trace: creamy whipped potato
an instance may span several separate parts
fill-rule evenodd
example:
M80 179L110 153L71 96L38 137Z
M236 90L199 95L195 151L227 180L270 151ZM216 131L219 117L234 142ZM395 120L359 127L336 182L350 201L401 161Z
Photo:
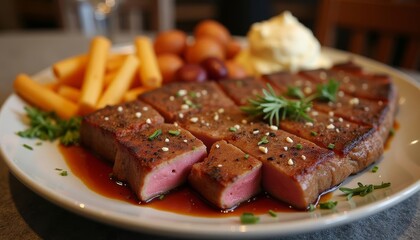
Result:
M311 69L323 67L328 67L332 64L327 57L321 55L321 49L320 44L311 31L298 21L290 12L287 11L266 21L254 23L247 35L248 44L248 48L243 51L237 59L240 63L245 65L250 71L256 74L265 74L280 71L294 71L302 69Z

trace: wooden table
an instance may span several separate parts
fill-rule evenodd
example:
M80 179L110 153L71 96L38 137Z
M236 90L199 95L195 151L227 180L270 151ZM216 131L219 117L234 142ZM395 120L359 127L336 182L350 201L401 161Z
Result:
M133 232L96 222L77 215L51 203L30 190L15 178L9 171L4 162L0 158L0 239L149 239L165 239L167 238ZM0 106L12 92L12 83L15 76L19 73L33 74L47 67L54 62L77 53L86 52L88 47L89 39L77 34L54 32L36 32L32 33L6 33L0 34ZM320 231L273 239L397 239L414 239L420 236L420 192L389 209L352 223ZM132 42L133 36L125 36L116 38L116 43ZM420 74L416 72L405 72L409 74L420 82Z

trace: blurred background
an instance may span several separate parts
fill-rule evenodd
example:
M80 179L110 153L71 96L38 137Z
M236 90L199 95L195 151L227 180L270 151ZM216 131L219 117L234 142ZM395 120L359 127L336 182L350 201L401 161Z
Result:
M245 36L251 24L255 22L265 20L286 10L290 11L305 25L312 30L323 45L351 51L360 54L368 56L388 64L413 69L419 69L420 9L420 1L416 0L239 0L203 0L199 1L189 0L2 0L2 6L0 10L0 34L17 31L36 31L43 30L81 32L87 36L91 36L98 33L107 35L125 33L138 34L144 32L160 31L175 28L191 33L199 20L211 18L219 21L223 24L235 35Z

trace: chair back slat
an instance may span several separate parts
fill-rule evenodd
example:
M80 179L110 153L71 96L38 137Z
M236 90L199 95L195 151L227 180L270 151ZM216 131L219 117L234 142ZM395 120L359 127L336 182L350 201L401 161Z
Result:
M354 31L351 36L350 39L349 46L349 50L354 53L359 54L363 54L365 49L365 38L366 32L364 31L360 31Z
M385 34L380 36L378 41L376 51L374 54L374 58L379 61L387 63L389 63L391 59L391 54L393 53L394 39L393 37L387 34Z

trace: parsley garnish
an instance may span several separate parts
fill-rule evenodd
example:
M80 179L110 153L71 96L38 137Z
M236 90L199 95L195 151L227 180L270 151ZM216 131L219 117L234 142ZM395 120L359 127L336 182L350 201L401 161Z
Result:
M180 130L169 130L168 133L174 136L178 136L180 134Z
M308 211L311 212L315 211L316 207L315 205L311 203L308 208Z
M258 146L263 144L267 144L269 142L267 138L268 137L264 135L261 139L257 144Z
M259 222L260 218L256 216L252 213L243 213L240 218L242 224L254 224Z
M311 131L311 136L317 136L319 134L317 132L313 131Z
M378 166L374 166L371 171L371 172L376 173L378 171L379 167Z
M331 209L335 208L338 202L336 201L329 201L328 202L320 203L319 205L321 210L322 209Z
M17 135L27 138L37 138L43 140L48 140L52 141L59 138L61 143L66 146L73 145L78 143L80 137L79 130L81 122L81 117L74 117L67 120L60 119L54 112L46 112L34 107L25 107L26 114L30 121L30 128L26 129L27 130L17 132Z
M277 217L277 213L270 209L271 210L268 210L269 215L273 217Z
M327 147L328 149L333 150L335 148L335 144L331 143L329 143Z
M303 149L303 148L302 144L298 143L299 144L296 144L295 148L299 150Z
M160 129L158 129L154 131L148 138L148 140L152 141L153 140L161 134L162 134L162 130Z
M311 101L317 99L317 100L326 101L330 101L335 102L336 100L336 94L339 88L339 82L336 81L332 79L331 79L325 84L321 84L317 85L317 88L316 93L306 98L306 101Z
M236 132L237 130L237 128L235 127L230 127L229 130L231 132Z
M23 144L23 148L24 147L30 150L34 150L32 149L34 148L26 144Z
M245 154L244 158L247 159L249 158L249 154Z
M367 185L363 185L362 183L358 182L358 186L360 187L354 188L350 188L340 187L339 190L343 192L347 197L347 200L351 199L353 195L354 196L357 195L364 196L368 194L369 193L373 192L373 190L378 189L389 187L391 184L392 183L383 183L380 185L375 185L371 184Z
M59 175L64 176L68 176L68 172L67 171L60 168L55 168L56 171L59 171Z

